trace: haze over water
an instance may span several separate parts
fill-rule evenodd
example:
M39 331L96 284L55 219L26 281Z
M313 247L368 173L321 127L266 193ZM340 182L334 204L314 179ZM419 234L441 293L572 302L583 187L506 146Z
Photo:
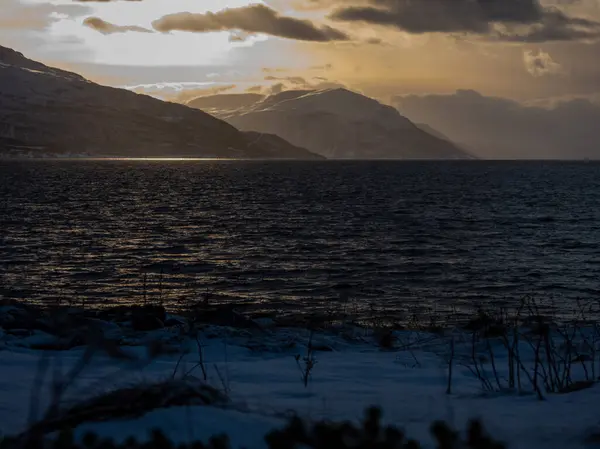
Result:
M338 296L335 285L351 284L351 297L361 309L407 310L501 304L516 305L525 294L568 314L579 299L596 303L600 289L600 164L557 162L330 162L172 161L56 161L0 162L0 294L32 301L71 301L100 304L142 302L144 293L173 307L211 292L213 300L254 302L262 309L303 310L307 307L327 309Z

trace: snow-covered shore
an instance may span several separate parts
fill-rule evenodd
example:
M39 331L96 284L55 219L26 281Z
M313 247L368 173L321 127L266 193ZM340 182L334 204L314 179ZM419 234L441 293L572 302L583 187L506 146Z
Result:
M234 447L265 448L263 437L270 429L284 426L287 417L294 413L311 420L359 420L367 406L378 405L384 409L384 421L405 429L408 436L430 443L429 426L433 420L441 419L462 430L470 418L481 418L491 434L515 449L584 448L586 437L600 425L597 409L600 393L597 386L567 394L548 394L542 402L533 394L519 395L513 392L483 392L481 382L466 365L455 361L451 395L446 394L448 378L448 337L405 331L395 331L396 347L392 350L380 349L372 332L354 327L314 333L311 344L316 362L306 388L303 383L301 370L310 338L309 330L280 328L246 329L205 325L196 339L183 334L179 326L143 332L130 332L120 336L117 354L106 348L97 352L65 396L66 400L80 400L120 387L189 375L202 379L198 349L200 343L208 384L229 394L230 403L218 406L187 406L153 410L138 418L86 424L77 427L78 435L90 430L112 438L145 437L152 428L160 428L176 442L206 438L215 434L228 433ZM31 349L49 337L40 331L28 332L13 329L0 331L0 432L6 436L25 430L33 407L43 411L49 400L51 376L59 371L63 374L82 359L88 347L78 346L62 351ZM506 355L499 342L494 341L499 376L505 377ZM41 359L49 366L43 384L39 385ZM106 332L115 336L121 329L106 323ZM489 360L480 365L489 370Z

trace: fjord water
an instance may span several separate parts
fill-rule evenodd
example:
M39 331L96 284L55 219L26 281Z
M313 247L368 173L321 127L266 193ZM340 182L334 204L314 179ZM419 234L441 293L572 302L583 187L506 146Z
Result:
M600 289L600 164L565 162L488 162L484 161L412 162L146 161L77 161L0 161L0 295L31 301L93 303L99 305L139 302L151 296L175 307L211 292L211 301L249 301L261 309L311 310L328 308L338 296L335 285L350 284L350 296L360 309L403 310L500 304L516 305L527 294L567 315L580 301L596 303Z

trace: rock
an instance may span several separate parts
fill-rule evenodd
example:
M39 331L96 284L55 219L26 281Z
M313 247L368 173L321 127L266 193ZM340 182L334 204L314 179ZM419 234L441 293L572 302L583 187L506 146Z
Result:
M184 318L173 315L167 315L167 317L165 321L164 322L164 326L167 327L175 327L180 326L178 327L186 328L188 324L187 322Z
M26 308L14 306L2 306L0 309L0 327L1 327L7 330L14 329L32 329L34 328L33 324L35 320L34 316L32 316Z
M77 347L84 346L89 343L89 336L83 333L77 333L67 338L63 338L63 343L64 349L71 349Z
M166 319L166 312L163 306L143 306L132 309L131 323L132 328L137 331L149 331L159 329L164 327L164 322Z
M245 316L236 310L236 304L228 304L208 308L201 310L197 310L195 316L195 321L201 323L238 328L248 328L261 329L261 327L253 320Z
M6 305L4 306L0 306L0 318L8 314L18 312L22 310L23 310L23 308L12 305Z
M149 331L158 329L162 329L164 327L164 323L159 319L153 316L148 316L144 317L141 317L133 321L132 322L132 326L134 330L139 331Z
M380 348L386 350L393 349L395 344L396 338L391 330L384 330L384 331L377 333L376 336L377 341Z
M72 313L68 310L63 308L54 309L45 312L38 309L27 307L1 307L0 312L0 317L7 335L11 337L11 344L34 349L62 350L84 345L91 341L95 341L99 338L109 340L119 341L123 336L122 330L116 323L85 317L80 313Z
M263 329L267 329L276 327L276 325L275 321L271 318L263 317L265 318L256 318L252 320L257 326Z
M123 331L120 326L116 323L102 320L94 318L84 318L83 321L87 327L91 328L99 332L105 339L116 340L120 340L123 336Z
M313 344L312 343L311 348L313 351L328 352L333 352L334 350L332 347L324 344Z

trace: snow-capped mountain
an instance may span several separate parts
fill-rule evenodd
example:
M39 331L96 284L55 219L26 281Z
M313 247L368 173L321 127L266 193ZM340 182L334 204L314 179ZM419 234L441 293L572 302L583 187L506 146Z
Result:
M226 121L242 130L263 132L275 134L292 143L329 158L384 159L462 159L471 157L452 143L433 135L421 129L394 109L373 99L345 89L328 89L313 91L288 91L268 96L258 96L254 94L233 94L202 97L193 100L187 105L201 109Z
M265 139L259 145L255 135L247 135L229 124L204 112L182 105L162 101L126 90L102 86L88 81L79 75L50 67L28 59L20 53L8 48L0 47L0 155L88 155L92 156L159 157L187 156L191 157L296 158L314 159L316 155L283 141L278 141L276 147L269 147L271 140Z

